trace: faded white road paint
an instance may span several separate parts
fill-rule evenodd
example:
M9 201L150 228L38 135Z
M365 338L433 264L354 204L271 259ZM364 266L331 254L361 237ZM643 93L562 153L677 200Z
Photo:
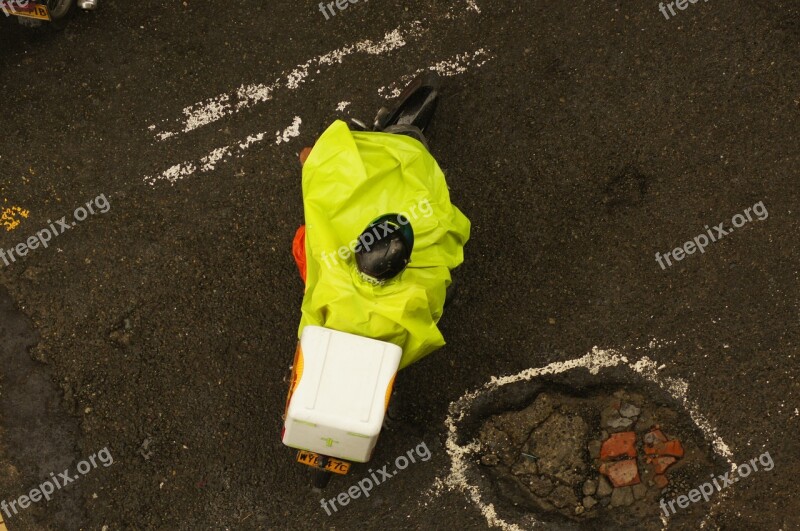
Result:
M274 84L269 87L262 86L258 88L253 85L240 87L236 92L238 100L235 105L230 103L231 95L222 95L212 99L212 103L187 107L184 111L187 117L183 131L189 131L207 124L259 102L271 99L272 92L278 85ZM237 145L222 146L213 150L197 162L187 161L174 165L158 174L146 176L143 180L152 185L161 180L174 183L198 172L204 173L213 171L219 162L233 155L239 157L254 144L261 142L269 132L262 132L249 136ZM480 67L494 57L486 50L481 48L473 52L460 54L438 62L429 67L444 76L453 76L463 73L470 67ZM398 97L403 86L425 69L420 69L415 72L402 78L399 82L378 90L379 94L390 97ZM296 116L293 122L283 133L276 132L276 144L286 142L299 135L300 118ZM297 88L308 73L308 68L292 71L288 77L287 86ZM343 100L337 106L338 113L345 110L351 103ZM159 133L161 140L178 134L178 132ZM326 55L324 61L337 61L336 56ZM388 45L386 40L383 45L379 45L375 50ZM304 64L322 60L317 58ZM154 130L155 126L151 125L149 129Z
M450 58L435 63L427 68L420 68L413 73L404 76L399 80L387 86L381 87L378 91L379 95L386 98L394 98L399 96L406 85L419 74L426 70L434 70L443 77L454 76L465 72L471 67L478 68L495 57L490 52L483 48L479 48L473 52L468 52L456 55Z
M293 69L282 72L272 83L245 84L230 92L224 93L185 107L182 112L183 117L177 120L164 120L168 125L151 124L148 128L155 136L156 140L162 141L183 133L189 132L256 105L273 99L274 93L280 89L295 90L305 83L311 73L320 74L323 68L342 63L345 58L356 54L381 55L405 46L410 41L416 39L427 33L428 29L421 20L415 20L387 32L381 40L363 40L335 49L297 65ZM474 12L480 15L481 11L475 0L466 0L466 8L459 13L454 13L455 7L451 7L446 18L458 18L464 13ZM456 64L449 67L443 62L433 66L447 72L443 75L453 75L464 70ZM464 61L457 56L456 61Z
M212 103L187 107L184 111L188 118L185 123L184 132L200 127L259 102L271 99L272 92L278 85L274 84L268 87L257 88L253 85L237 89L238 101L235 105L230 104L231 95L223 95L213 99ZM249 136L237 146L230 145L216 148L197 162L186 161L172 166L159 174L147 176L143 179L152 186L161 179L173 183L199 172L205 173L216 169L217 163L234 154L239 157L254 144L262 141L267 132L262 132ZM459 54L448 59L437 62L429 67L444 76L453 76L463 73L470 67L480 67L494 57L484 47L470 53ZM403 86L425 69L421 69L404 77L398 82L378 90L380 96L395 97L399 95ZM286 142L299 135L300 117L295 117L293 124L283 132L276 132L276 144ZM292 71L288 78L287 86L297 88L307 74L307 68ZM337 106L337 111L342 112L351 103L347 101L342 101ZM159 133L161 140L178 134L178 132ZM330 54L326 54L324 61L332 61ZM322 60L317 58L304 64ZM155 126L151 125L149 129L154 130ZM379 45L377 49L388 44Z
M313 81L312 73L319 74L323 68L342 63L345 58L356 54L381 55L405 46L408 42L425 34L428 30L421 21L415 20L386 33L381 40L362 40L308 60L280 74L273 82L243 85L230 92L217 95L184 108L182 118L161 121L162 126L151 124L148 128L160 142L183 133L187 133L259 104L272 100L276 91L283 89L291 91L299 88L307 81ZM240 157L253 145L263 141L268 131L249 136L241 143L217 147L197 161L185 161L174 165L158 174L144 177L145 182L153 186L160 181L176 182L198 172L203 173L215 170L218 164L232 157ZM474 52L461 54L434 64L430 67L446 77L462 73L470 66L480 66L494 57L481 47ZM276 145L285 142L299 135L300 118L296 117L294 122L282 132L276 132ZM399 82L380 89L379 94L399 95L401 86L423 69L421 69ZM474 0L467 0L467 6L462 12L481 12ZM336 108L341 113L351 102L342 101Z
M273 83L243 85L229 93L224 93L184 108L183 113L184 117L179 120L180 129L155 133L158 140L165 140L181 133L186 133L214 122L260 103L272 100L275 91L282 88L295 90L305 83L312 70L316 73L320 73L322 68L337 64L341 64L346 57L357 54L381 55L405 46L408 40L421 36L427 31L419 20L397 28L385 34L384 38L378 41L364 40L339 48L308 60L289 71L284 71ZM148 127L152 131L157 130L156 124Z
M174 165L159 174L144 177L144 181L151 185L155 185L158 181L166 181L172 184L198 172L205 173L214 170L217 164L230 157L240 158L252 146L263 141L268 136L270 132L262 132L254 135L250 135L241 142L231 145L216 148L197 162L188 161ZM276 145L287 142L292 138L299 136L302 119L297 115L293 120L292 124L283 130L274 132Z
M460 8L456 6L451 7L449 11L445 15L445 19L451 19L455 18L460 14L458 9L462 9L467 12L472 11L479 14L481 13L481 11L475 0L466 0L466 9L463 8L464 4L459 2L459 5L463 7Z
M626 356L616 350L604 350L594 347L592 351L580 358L561 362L555 362L540 368L531 368L516 374L502 377L493 377L481 387L466 394L450 405L449 413L445 421L447 436L445 447L451 461L449 473L444 479L438 478L425 497L440 495L443 489L460 491L466 495L483 515L490 527L499 527L508 531L523 531L518 525L504 520L498 515L494 505L483 501L479 487L468 482L466 472L472 461L472 456L480 450L480 441L474 440L463 446L458 444L458 425L476 398L503 386L580 368L584 368L596 376L601 369L619 366L626 366L646 380L659 386L684 405L694 422L712 445L715 452L726 460L732 469L736 468L731 450L708 420L700 413L697 404L688 397L688 385L685 380L658 376L664 364L660 366L646 355L634 362L630 362ZM726 489L715 499L714 506L730 494ZM668 521L662 514L662 522L666 528ZM542 523L532 519L532 526Z
M284 130L282 134L278 133L277 135L276 144L279 144L283 142L288 142L292 138L299 136L300 132L299 126L301 125L302 121L300 117L296 116L293 121L292 125L291 125Z

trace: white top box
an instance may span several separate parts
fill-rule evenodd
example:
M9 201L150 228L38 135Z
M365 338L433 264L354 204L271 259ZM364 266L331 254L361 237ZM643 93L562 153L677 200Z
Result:
M304 328L300 341L296 372L297 381L287 409L283 442L288 446L357 462L368 462L381 429L394 378L397 372L403 350L394 344L311 325Z

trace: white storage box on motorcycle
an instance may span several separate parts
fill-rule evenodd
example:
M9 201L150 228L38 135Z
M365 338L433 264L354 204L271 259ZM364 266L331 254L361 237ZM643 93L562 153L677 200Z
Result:
M394 344L316 326L307 326L303 329L295 362L292 387L286 412L283 437L283 443L291 447L356 462L368 461L377 442L394 380L403 350Z

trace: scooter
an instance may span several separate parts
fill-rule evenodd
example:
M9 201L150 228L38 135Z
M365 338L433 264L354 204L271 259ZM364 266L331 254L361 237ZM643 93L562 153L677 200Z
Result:
M76 2L76 0L0 0L0 10L7 16L16 16L21 24L31 26L37 26L47 22L57 23L64 20ZM87 10L95 10L99 0L77 0L78 6L82 9Z
M387 414L396 372L445 344L436 324L449 297L452 280L450 272L463 261L462 249L469 236L469 221L450 201L444 176L428 150L425 134L437 106L440 80L435 72L424 72L405 89L394 107L380 109L371 127L362 121L334 122L312 148L301 151L306 224L296 234L292 251L306 286L299 339L291 371L281 439L285 445L297 449L296 461L313 469L313 487L323 489L333 475L347 475L353 463L370 461ZM431 207L425 214L415 213L413 202ZM331 254L326 252L325 245L338 246Z

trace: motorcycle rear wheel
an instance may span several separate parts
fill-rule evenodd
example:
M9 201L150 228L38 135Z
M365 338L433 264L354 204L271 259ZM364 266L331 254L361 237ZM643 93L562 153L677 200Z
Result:
M315 489L325 489L327 486L332 476L332 472L320 469L313 469L313 479L312 484Z

